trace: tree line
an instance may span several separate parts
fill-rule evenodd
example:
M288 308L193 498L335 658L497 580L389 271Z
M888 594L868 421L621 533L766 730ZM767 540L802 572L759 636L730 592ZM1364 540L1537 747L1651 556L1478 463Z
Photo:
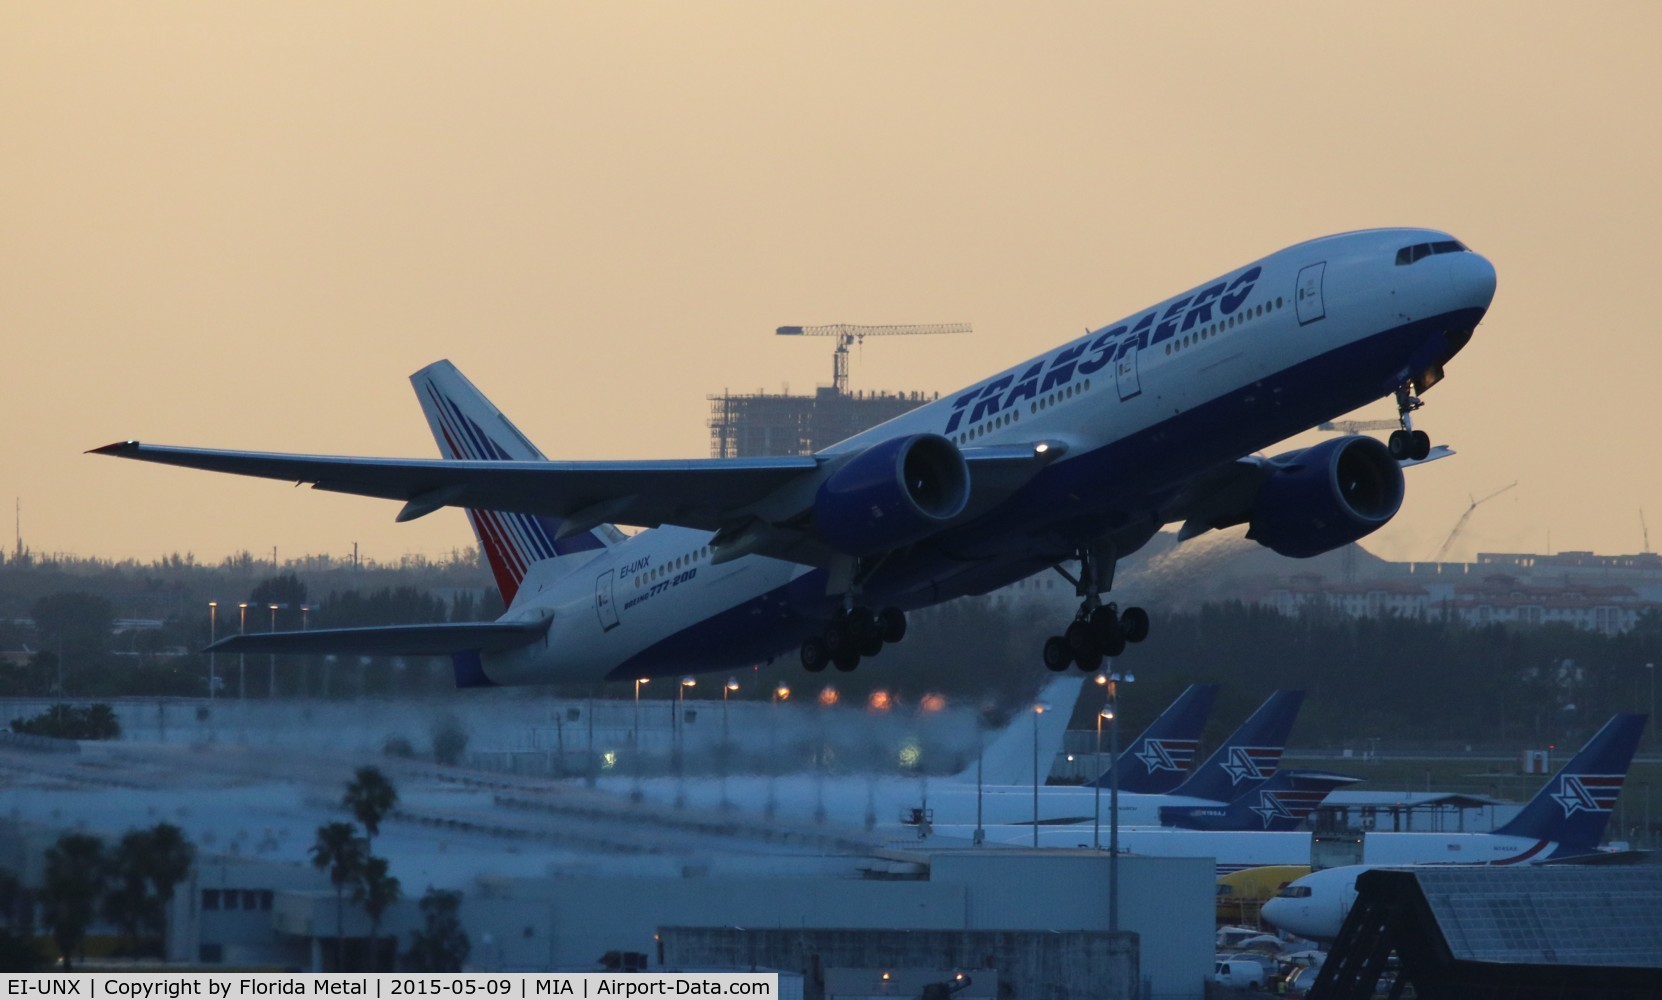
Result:
M178 887L189 879L197 854L178 826L163 822L151 828L130 830L112 845L96 835L78 832L63 834L46 852L42 885L26 888L15 873L0 870L0 972L45 971L58 959L66 973L82 962L89 932L101 921L118 931L115 955L166 959L167 910ZM380 971L395 964L379 931L386 912L403 897L400 881L390 873L390 861L373 853L373 840L399 800L395 787L377 767L358 767L340 802L362 827L343 821L321 825L308 852L313 866L326 873L336 892L336 933L326 960L330 971ZM429 888L419 903L423 924L396 963L403 971L458 972L469 955L470 942L459 921L461 893ZM345 908L348 900L370 919L370 934L355 951L345 935ZM49 952L37 935L37 920L52 948Z

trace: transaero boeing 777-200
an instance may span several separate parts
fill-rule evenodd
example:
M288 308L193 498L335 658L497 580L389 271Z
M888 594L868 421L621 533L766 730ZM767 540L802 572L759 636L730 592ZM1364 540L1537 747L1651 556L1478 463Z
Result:
M1081 604L1042 647L1047 668L1092 670L1149 634L1148 613L1108 601L1117 560L1136 551L1166 524L1181 523L1181 538L1242 523L1255 541L1289 557L1308 557L1358 540L1391 520L1404 499L1403 467L1448 453L1410 422L1423 394L1469 341L1496 291L1493 265L1444 232L1384 228L1320 238L1274 253L812 455L741 459L575 462L549 460L449 362L437 362L411 377L443 459L421 460L276 454L117 443L97 454L281 480L402 502L401 521L453 506L466 509L508 609L498 621L234 636L215 648L252 652L451 655L459 686L629 679L746 667L797 649L807 670L850 669L906 635L906 611L996 589L1053 567L1074 583ZM1256 452L1376 400L1394 396L1402 425L1387 441L1349 435L1266 459ZM651 529L626 537L616 523Z

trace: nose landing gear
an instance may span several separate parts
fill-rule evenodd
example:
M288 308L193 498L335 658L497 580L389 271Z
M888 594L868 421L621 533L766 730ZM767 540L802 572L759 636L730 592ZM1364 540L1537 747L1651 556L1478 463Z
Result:
M1391 456L1398 461L1422 461L1428 457L1431 447L1430 438L1425 432L1412 429L1411 413L1423 407L1423 401L1410 393L1410 386L1405 384L1395 389L1395 394L1401 428L1390 434L1387 443Z

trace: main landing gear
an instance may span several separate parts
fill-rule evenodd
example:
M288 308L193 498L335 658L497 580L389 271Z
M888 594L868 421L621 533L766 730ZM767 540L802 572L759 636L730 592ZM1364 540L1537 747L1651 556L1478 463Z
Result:
M1055 570L1075 585L1076 591L1083 599L1075 618L1062 635L1049 637L1043 645L1044 666L1053 671L1065 671L1070 664L1077 664L1082 671L1091 672L1099 669L1105 657L1120 656L1128 643L1141 643L1149 634L1149 615L1141 607L1128 607L1122 610L1112 603L1104 604L1099 596L1111 586L1113 559L1107 558L1108 579L1103 581L1101 575L1102 554L1086 549L1080 551L1081 574L1077 579L1059 566Z
M844 672L855 670L862 658L877 655L885 644L898 643L907 632L907 620L903 611L896 607L886 607L876 612L864 605L839 610L818 636L811 636L803 642L800 652L801 663L809 672L822 672L829 664Z
M1422 461L1428 457L1431 449L1430 438L1425 432L1412 429L1411 413L1425 405L1418 397L1410 394L1410 386L1405 384L1396 389L1395 394L1401 428L1391 433L1386 444L1393 458L1400 462L1409 460Z

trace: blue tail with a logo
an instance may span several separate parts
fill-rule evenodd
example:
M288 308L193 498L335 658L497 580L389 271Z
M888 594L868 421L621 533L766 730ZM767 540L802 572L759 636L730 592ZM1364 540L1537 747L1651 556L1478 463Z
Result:
M1167 806L1159 809L1159 818L1162 825L1188 829L1214 831L1290 831L1298 829L1333 789L1359 782L1363 779L1335 773L1299 770L1280 770L1259 787L1222 806Z
M1116 763L1118 787L1123 793L1158 794L1169 792L1182 782L1197 753L1200 738L1219 689L1216 684L1192 684L1128 747L1123 750ZM1111 787L1110 772L1105 771L1087 786Z
M1172 794L1230 803L1259 786L1275 774L1305 694L1302 690L1276 691L1199 767Z
M1594 852L1602 839L1648 718L1645 714L1619 713L1606 723L1562 769L1552 777L1512 820L1495 830L1496 834L1529 838L1558 844L1555 855Z

